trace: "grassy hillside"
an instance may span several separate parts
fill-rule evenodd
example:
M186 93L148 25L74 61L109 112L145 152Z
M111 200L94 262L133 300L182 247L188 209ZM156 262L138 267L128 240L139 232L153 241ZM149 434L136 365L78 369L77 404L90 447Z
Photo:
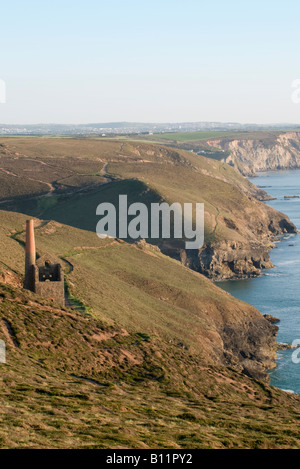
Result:
M300 400L247 375L255 373L262 377L262 370L274 356L274 328L252 307L235 299L215 286L211 281L163 255L156 249L144 243L135 246L113 240L100 240L94 233L73 228L54 222L36 221L36 237L38 254L49 253L62 258L69 291L77 301L73 309L61 309L53 303L21 288L24 256L23 251L25 216L14 213L0 212L0 241L3 248L0 258L0 337L7 344L7 365L1 365L1 379L0 398L2 415L0 425L0 446L4 448L20 447L59 448L299 448L298 422L300 411Z
M155 334L194 352L209 362L216 360L226 363L230 358L230 345L228 340L228 349L224 355L224 343L226 336L224 329L224 321L229 329L238 330L245 326L249 335L249 348L252 339L259 348L259 339L256 343L254 337L256 327L264 327L269 334L270 329L268 324L255 309L233 298L214 285L210 280L185 268L178 262L167 257L151 246L144 243L132 245L116 240L101 240L93 233L80 230L53 222L41 222L37 220L35 232L39 256L47 253L62 259L67 275L66 280L71 296L77 299L78 303L86 306L86 312L112 325L116 324L129 330L148 335ZM24 272L19 263L20 251L25 240L24 217L16 214L16 232L8 225L13 218L13 213L1 212L1 223L9 237L8 244L14 243L10 265L12 270L20 276ZM259 361L259 368L263 366L264 356L263 351ZM273 357L266 352L265 360ZM245 360L244 366L248 367L249 363Z
M0 198L3 200L9 199L16 200L21 196L40 195L51 194L52 191L63 192L67 191L71 192L77 189L99 184L106 181L101 172L104 165L96 156L93 161L93 154L86 154L89 150L89 145L87 144L85 150L85 154L81 156L81 150L79 147L76 152L73 144L67 139L59 139L59 145L56 144L57 140L45 139L26 139L22 138L7 142L5 139L0 141L0 181L1 179Z
M102 323L83 319L75 313L69 314L11 287L0 285L1 300L0 305L1 315L12 327L18 343L8 342L8 363L1 366L1 398L0 448L163 448L299 448L298 424L300 405L299 398L284 393L224 367L202 365L179 350L154 339L146 340L136 335L124 335L124 331L108 330ZM2 318L1 333L6 326Z
M288 231L293 232L295 228L288 219L258 200L267 198L267 194L253 185L227 164L192 153L163 146L128 141L85 139L28 139L1 140L0 171L0 207L63 223L94 232L99 219L96 215L96 208L102 202L113 202L117 208L119 194L128 194L129 204L136 201L143 202L149 207L152 202L205 203L205 246L198 252L186 251L183 240L148 239L151 243L158 244L162 251L197 271L213 278L233 278L259 274L261 268L270 267L268 253L275 235ZM16 188L16 197L10 197L6 178L10 178L10 185ZM39 194L36 185L44 184L44 194Z
M204 202L206 211L206 239L238 239L244 236L254 237L248 222L250 213L267 211L266 207L248 199L254 196L264 196L263 192L258 189L227 165L185 152L144 144L112 141L61 139L15 139L12 143L2 140L3 149L0 163L4 171L14 172L14 176L0 173L2 208L12 208L19 211L57 220L78 227L95 230L97 220L95 212L97 205L103 201L116 201L119 193L128 193L132 200L143 200L147 203L160 200L184 202ZM47 193L47 197L30 199L18 196L6 199L9 193L4 180L10 176L10 182L21 191L20 180L27 186L22 195L35 194L35 183L43 182L53 187ZM240 233L235 229L230 229L224 218L243 218ZM112 180L107 187L101 183ZM245 209L248 213L245 218ZM143 184L134 183L133 180Z

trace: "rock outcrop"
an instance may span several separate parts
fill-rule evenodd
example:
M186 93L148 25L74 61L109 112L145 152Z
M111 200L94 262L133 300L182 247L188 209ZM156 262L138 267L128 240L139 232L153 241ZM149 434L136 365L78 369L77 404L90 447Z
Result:
M198 251L187 252L185 264L212 279L216 280L220 280L238 278L246 278L259 276L261 273L261 269L273 267L268 250L262 243L254 243L244 244L240 242L229 242L223 241L218 243L208 243L202 249Z
M277 212L264 205L264 217L262 216L256 220L249 213L247 224L245 219L238 218L234 227L230 225L230 231L227 235L231 237L231 240L214 240L206 242L202 248L198 251L194 250L181 251L181 261L186 265L212 279L217 280L221 280L239 278L247 278L259 276L262 269L266 269L274 267L270 259L270 250L275 247L274 242L278 236L288 233L297 233L297 229L287 216L279 212ZM236 231L237 234L244 235L239 239L233 240L232 231ZM247 241L246 234L251 230L251 236ZM257 201L258 208L262 203Z
M213 147L217 148L226 152L226 156L224 157L223 161L233 166L246 176L255 176L257 172L267 170L290 169L300 168L300 132L286 132L272 138L242 139L234 139L230 138L224 139L216 139L206 142Z

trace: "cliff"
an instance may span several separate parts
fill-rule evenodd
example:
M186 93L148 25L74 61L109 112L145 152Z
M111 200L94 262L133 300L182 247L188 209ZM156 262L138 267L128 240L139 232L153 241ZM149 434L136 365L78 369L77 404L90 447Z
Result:
M226 239L215 238L207 241L200 251L188 251L182 252L182 261L188 266L214 280L255 277L261 275L261 269L272 268L273 264L270 260L270 250L275 246L274 241L276 237L285 233L296 233L297 229L283 213L276 212L260 202L252 202L257 205L254 213L248 209L245 214L240 214L240 216L235 218L235 222L223 218L219 223L223 223L231 231L227 231Z
M265 138L259 133L257 138L253 137L237 139L232 138L207 140L207 142L210 146L224 151L229 152L229 156L225 156L223 161L231 165L237 169L245 176L253 176L260 171L284 169L293 169L300 168L300 132L286 132L281 134Z

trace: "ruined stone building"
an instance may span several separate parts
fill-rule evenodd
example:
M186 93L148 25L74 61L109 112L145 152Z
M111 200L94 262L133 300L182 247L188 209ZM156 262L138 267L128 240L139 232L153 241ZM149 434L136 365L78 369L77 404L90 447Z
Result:
M65 306L64 277L62 266L52 256L44 255L37 260L36 259L36 251L34 229L34 225L33 220L27 220L26 225L26 239L25 262L25 275L24 288L32 291L45 298L50 299L62 306Z

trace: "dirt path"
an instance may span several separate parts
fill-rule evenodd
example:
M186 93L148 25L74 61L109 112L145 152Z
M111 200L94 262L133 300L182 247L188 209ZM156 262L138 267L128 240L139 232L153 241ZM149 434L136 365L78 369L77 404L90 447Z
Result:
M70 274L72 271L73 273L74 268L73 264L66 259L67 258L61 257L59 258L68 265L69 269L69 271L65 273Z
M105 182L102 183L105 184L112 182L112 179L108 177L107 169L109 164L110 163L106 163L101 170L99 174L105 178L106 179Z
M20 347L19 342L12 327L10 323L6 318L2 318L1 321L1 328L8 344L9 344L14 348L18 348Z
M215 234L218 226L218 219L220 215L220 211L219 211L218 207L212 204L213 207L217 210L217 214L215 218L215 226L212 232L212 234Z
M15 177L19 177L19 176L12 172L4 169L5 168L0 168L1 171L8 175L10 175Z
M49 192L37 197L50 197L55 190L54 186L50 183L40 180L36 179L26 176L22 176L22 177L10 171L3 168L0 168L0 172L1 171L10 176L12 176L18 178L30 180L36 182L38 182L45 185L49 187Z

